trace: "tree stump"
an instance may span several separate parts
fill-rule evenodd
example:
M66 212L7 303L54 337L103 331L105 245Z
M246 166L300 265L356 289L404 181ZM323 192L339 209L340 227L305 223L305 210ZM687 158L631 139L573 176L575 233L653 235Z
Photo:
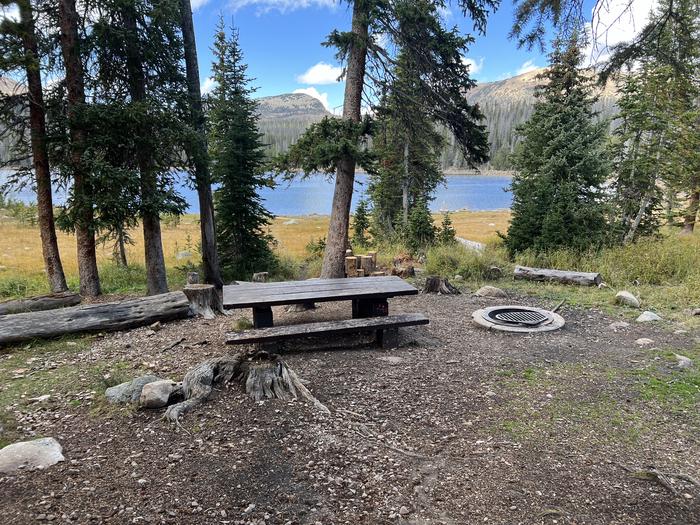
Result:
M251 399L258 401L265 399L275 399L288 400L300 397L313 403L315 407L328 415L331 411L310 393L293 370L287 366L280 356L262 351L252 354L241 353L206 360L190 369L185 376L182 383L183 401L169 407L164 414L164 418L176 424L182 415L205 402L215 386L220 386L235 380L245 386L246 392Z
M187 284L190 285L195 284L199 284L199 276L198 272L188 272L187 275Z
M436 293L445 295L460 294L461 292L457 288L450 284L447 278L442 278L438 276L428 276L422 292L425 293Z
M205 319L214 319L217 313L224 314L222 298L213 285L203 284L193 284L185 287L183 291L189 301L191 310L193 315L202 317Z
M252 275L252 282L265 283L269 281L269 272L257 272Z

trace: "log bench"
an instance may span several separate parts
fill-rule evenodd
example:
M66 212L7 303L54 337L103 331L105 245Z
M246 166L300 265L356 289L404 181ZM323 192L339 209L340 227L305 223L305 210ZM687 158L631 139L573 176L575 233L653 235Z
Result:
M226 344L271 343L290 339L317 336L332 336L340 334L371 332L376 332L377 342L381 348L395 348L397 343L398 328L403 327L429 324L429 320L425 315L417 313L408 313L375 317L359 318L343 320L317 322L294 325L271 327L228 333L226 337Z

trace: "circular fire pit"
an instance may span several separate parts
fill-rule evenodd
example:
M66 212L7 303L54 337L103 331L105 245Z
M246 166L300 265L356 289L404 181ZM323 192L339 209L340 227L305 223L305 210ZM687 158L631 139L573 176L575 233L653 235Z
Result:
M474 321L481 326L495 330L519 333L529 333L550 331L562 328L565 323L564 318L554 312L538 308L515 305L501 305L477 310L472 315Z

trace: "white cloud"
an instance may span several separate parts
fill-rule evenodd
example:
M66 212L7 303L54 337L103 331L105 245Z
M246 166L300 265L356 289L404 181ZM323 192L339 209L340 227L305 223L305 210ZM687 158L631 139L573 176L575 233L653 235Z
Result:
M518 69L516 72L516 76L524 74L534 70L539 69L539 66L535 65L533 61L534 60L528 60L522 64Z
M228 4L234 11L250 6L258 6L258 14L263 14L273 10L279 11L283 13L291 11L313 7L327 7L332 8L338 5L338 0L230 0Z
M610 0L601 3L598 10L592 12L592 21L587 28L591 42L587 48L586 53L592 63L603 61L609 56L610 48L617 44L630 41L639 33L649 20L649 14L658 7L658 0Z
M474 75L480 73L483 68L484 58L482 57L477 60L467 57L462 57L462 63L468 66L471 74Z
M14 21L19 21L19 9L15 4L10 6L0 6L0 21L6 19L10 19Z
M191 7L193 11L195 11L201 7L209 3L209 0L191 0Z
M341 67L331 65L324 62L320 62L309 68L304 74L297 76L297 82L308 85L313 84L318 84L322 85L327 84L335 84L343 71Z
M200 88L202 94L208 94L213 90L216 85L216 84L215 80L211 77L207 77L202 84Z
M293 93L300 93L308 95L320 101L323 105L326 110L330 112L332 111L329 104L328 97L328 93L321 93L314 87L313 86L306 88L302 88L294 90Z

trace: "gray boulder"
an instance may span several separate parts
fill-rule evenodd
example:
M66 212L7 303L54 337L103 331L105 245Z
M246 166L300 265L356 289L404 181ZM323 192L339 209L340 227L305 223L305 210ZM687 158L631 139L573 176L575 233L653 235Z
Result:
M171 380L160 380L145 384L140 392L139 405L144 408L159 408L167 406L171 396L181 385Z
M610 324L609 327L610 329L615 331L628 328L631 325L627 322L623 321L618 321Z
M22 468L46 468L60 462L66 460L62 454L62 446L53 438L42 438L30 441L14 443L5 447L0 450L0 473L10 473Z
M662 319L659 315L653 312L647 311L645 311L637 317L636 322L652 322L661 321Z
M638 298L636 298L632 293L623 290L616 294L615 299L616 304L619 304L635 308L639 308L641 304Z
M135 403L139 400L143 387L147 384L162 380L161 378L151 375L144 375L133 380L108 388L105 392L106 399L111 403Z
M679 369L687 369L692 368L693 364L693 361L689 358L685 356L678 354L673 353L677 361L677 365Z
M487 285L482 287L474 293L475 295L481 297L502 298L506 298L507 296L506 292L499 288L492 286Z

